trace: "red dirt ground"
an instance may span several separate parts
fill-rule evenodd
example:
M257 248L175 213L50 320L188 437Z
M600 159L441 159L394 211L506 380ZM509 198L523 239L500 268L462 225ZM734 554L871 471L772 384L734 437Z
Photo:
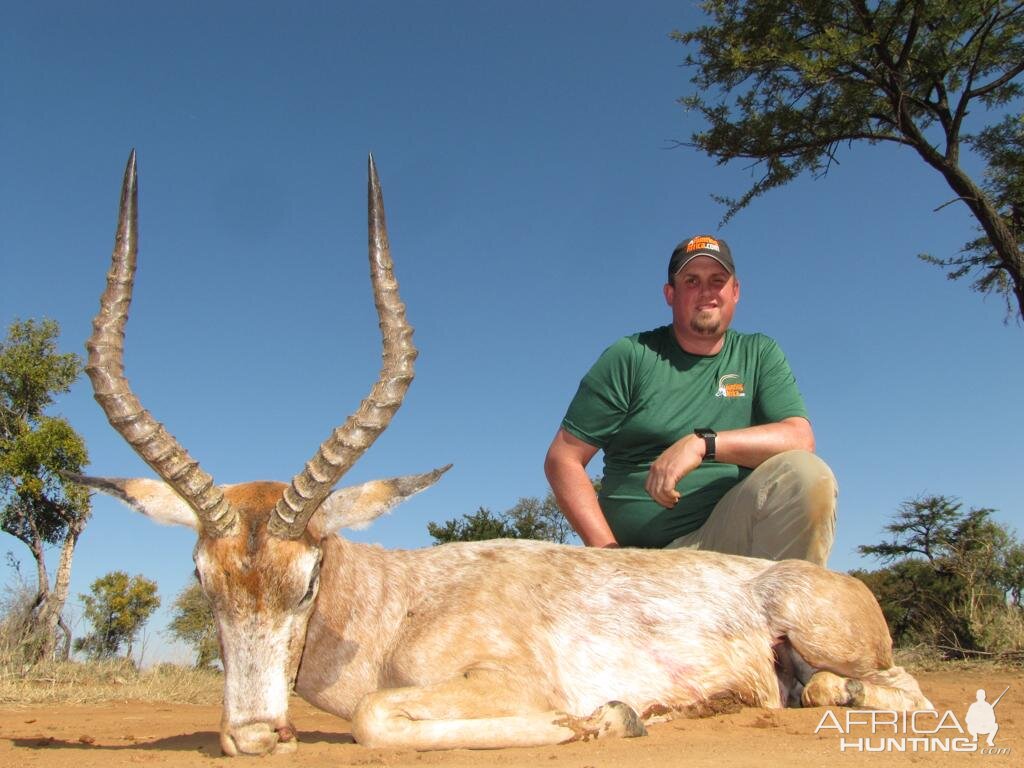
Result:
M816 709L773 711L752 709L696 720L679 720L651 727L647 738L605 741L540 748L422 753L364 748L353 743L347 723L294 698L292 715L301 739L297 754L268 758L266 765L297 766L443 766L447 768L482 768L486 766L546 766L570 768L698 766L772 768L813 766L846 767L865 766L938 766L949 765L1008 766L1024 764L1024 670L929 671L916 675L941 716L949 709L966 729L965 713L980 687L987 690L990 701L1009 685L1010 689L995 710L1000 729L995 738L996 754L895 751L865 753L851 748L841 752L842 738L834 726L814 733L827 710L843 722L845 711ZM220 707L127 702L82 706L20 707L0 709L0 766L23 768L108 768L126 765L183 767L223 765L217 735ZM937 736L963 738L949 719ZM864 726L845 737L853 743L869 733ZM933 729L940 719L932 717L927 724Z

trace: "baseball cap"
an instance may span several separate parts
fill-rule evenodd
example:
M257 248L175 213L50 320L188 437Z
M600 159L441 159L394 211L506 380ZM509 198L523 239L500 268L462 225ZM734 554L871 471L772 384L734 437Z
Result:
M724 240L710 235L698 235L684 241L677 245L672 254L668 269L668 280L671 284L674 277L685 265L698 256L707 256L717 260L730 274L735 274L735 269L730 249Z

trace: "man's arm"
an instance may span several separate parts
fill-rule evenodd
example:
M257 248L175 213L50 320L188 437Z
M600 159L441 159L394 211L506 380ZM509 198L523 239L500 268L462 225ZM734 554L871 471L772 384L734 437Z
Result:
M814 451L815 445L813 431L809 421L802 417L791 417L775 423L719 432L716 439L716 461L753 468L775 455L790 450ZM691 434L685 436L668 448L652 463L645 486L648 493L656 502L667 508L674 507L680 497L675 487L683 477L702 463L705 451L705 443L703 439Z
M560 508L574 529L579 534L585 545L593 547L614 547L618 545L599 505L597 495L585 468L598 449L560 428L549 448L544 463L545 473Z

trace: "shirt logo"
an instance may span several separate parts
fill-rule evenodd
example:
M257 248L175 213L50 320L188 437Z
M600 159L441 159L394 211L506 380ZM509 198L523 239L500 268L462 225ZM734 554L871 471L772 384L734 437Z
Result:
M738 374L726 374L719 379L716 397L733 398L745 397L745 387Z

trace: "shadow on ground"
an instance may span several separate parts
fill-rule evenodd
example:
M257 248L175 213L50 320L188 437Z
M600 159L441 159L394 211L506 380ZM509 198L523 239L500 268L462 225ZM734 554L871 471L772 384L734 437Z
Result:
M108 751L116 752L130 750L149 749L182 752L197 752L212 757L218 757L222 755L219 742L219 733L211 731L202 731L151 740L139 740L126 744L104 744L82 740L70 741L53 738L14 738L9 740L15 748L37 750L63 750ZM340 733L317 731L309 731L300 733L299 744L355 744L351 733Z

